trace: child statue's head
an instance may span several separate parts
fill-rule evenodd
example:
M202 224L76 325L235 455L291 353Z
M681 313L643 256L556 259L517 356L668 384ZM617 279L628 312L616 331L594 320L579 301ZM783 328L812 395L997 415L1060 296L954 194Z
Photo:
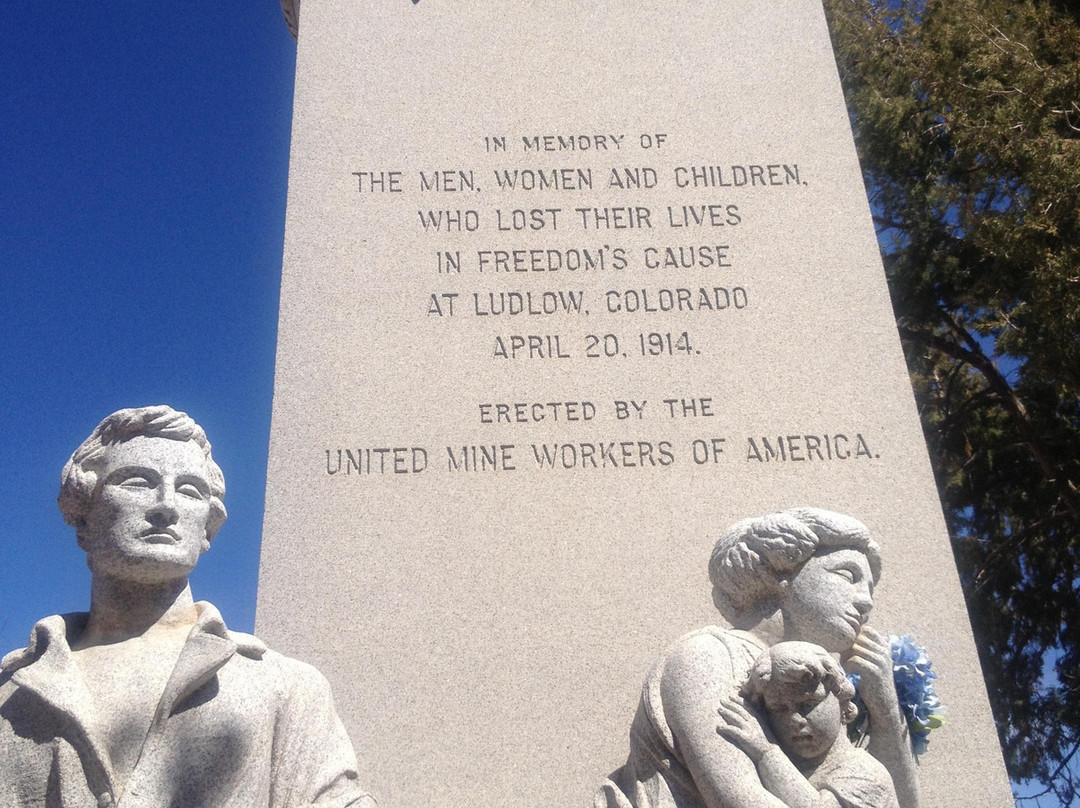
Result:
M792 758L811 760L822 757L832 746L844 725L855 719L858 711L852 701L856 693L839 664L823 647L809 643L793 641L779 643L766 650L756 661L741 692L754 706L764 708L768 721L781 748Z

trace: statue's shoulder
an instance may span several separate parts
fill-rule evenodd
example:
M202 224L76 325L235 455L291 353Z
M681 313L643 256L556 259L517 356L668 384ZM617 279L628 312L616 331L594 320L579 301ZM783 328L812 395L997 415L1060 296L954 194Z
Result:
M0 658L0 672L9 675L19 669L27 666L38 660L50 647L61 653L69 652L68 636L75 636L86 627L87 613L75 613L50 615L36 622L32 629L26 646L12 650Z
M312 665L297 659L287 656L268 647L266 643L255 635L229 630L228 636L236 645L236 653L238 657L251 663L256 663L251 667L259 669L262 676L277 680L281 689L290 693L304 692L313 697L320 698L328 696L330 687L325 677Z
M654 664L643 685L641 701L642 714L669 750L676 749L675 730L669 719L669 712L689 705L694 710L703 691L707 693L727 692L743 675L762 648L761 644L749 634L717 626L706 626L683 635L670 645Z
M0 658L0 707L4 707L4 715L21 710L27 697L24 686L25 680L20 684L20 672L41 661L46 676L71 653L67 638L76 636L85 628L87 613L62 614L56 614L45 617L35 623L30 633L27 645L10 651ZM31 672L33 680L48 684L53 677L41 679L36 670Z
M765 647L751 635L745 632L716 626L707 626L687 633L672 643L657 662L654 673L678 675L680 671L697 669L703 664L733 670L749 669L749 665Z
M285 698L292 698L299 693L307 693L318 699L330 690L325 678L312 666L274 651L260 638L252 634L228 629L217 608L206 600L195 603L199 616L194 631L212 634L230 641L236 650L222 672L228 676L249 684L257 683L260 688L276 693Z
M239 632L228 629L226 637L236 645L237 653L247 658L255 660L261 660L269 651L268 646L260 639L254 635L243 632Z
M885 766L864 749L853 747L842 734L819 767L809 775L809 781L815 788L832 792L842 806L864 806L868 808L897 808L898 804L895 790L891 776Z

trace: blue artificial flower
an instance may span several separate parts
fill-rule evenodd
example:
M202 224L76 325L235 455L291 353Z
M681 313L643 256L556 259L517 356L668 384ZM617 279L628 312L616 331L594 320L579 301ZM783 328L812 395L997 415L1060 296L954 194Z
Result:
M918 645L910 634L900 637L890 636L890 641L895 687L900 709L909 729L914 753L919 756L928 750L928 737L931 731L943 725L942 706L932 682L938 677L931 669L931 663L924 648ZM859 740L865 735L869 727L869 718L862 700L858 694L860 674L854 673L847 676L856 689L855 702L859 709L859 717L849 729L853 740Z
M940 700L936 693L933 683L937 676L931 669L931 663L924 648L918 645L910 634L900 637L890 636L895 682L899 705L911 732L913 748L916 754L922 754L927 750L929 732L943 724Z

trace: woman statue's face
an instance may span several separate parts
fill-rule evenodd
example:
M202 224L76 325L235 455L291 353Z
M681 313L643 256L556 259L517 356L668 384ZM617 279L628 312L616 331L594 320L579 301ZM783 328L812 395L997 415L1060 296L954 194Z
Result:
M815 643L834 653L842 653L852 646L861 627L866 621L873 604L873 580L867 558L861 551L849 548L822 549L801 567L793 578L783 583L784 592L781 602L785 639Z

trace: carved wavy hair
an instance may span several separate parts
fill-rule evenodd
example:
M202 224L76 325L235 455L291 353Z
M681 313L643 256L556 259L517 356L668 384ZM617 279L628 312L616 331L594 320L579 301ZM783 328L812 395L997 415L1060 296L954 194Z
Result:
M82 528L99 484L98 472L108 446L124 442L138 436L157 437L180 441L192 441L202 450L206 459L208 480L211 492L210 513L207 525L207 540L211 541L228 516L223 501L225 493L224 475L212 457L210 444L203 429L184 412L177 411L166 405L122 409L106 417L74 452L63 468L58 505L66 523L74 527L78 533Z
M817 508L802 507L738 522L726 531L715 544L709 563L709 575L713 585L714 602L726 616L745 612L761 602L779 597L781 590L781 582L792 579L806 562L821 549L854 549L866 555L875 584L881 575L880 548L862 523L845 515Z
M837 696L841 705L841 722L846 725L858 716L858 708L852 703L855 696L855 689L836 660L823 647L810 643L795 641L787 641L771 646L758 657L740 691L754 706L762 706L765 692L775 686L786 684L795 685L811 694L821 683L827 692Z

